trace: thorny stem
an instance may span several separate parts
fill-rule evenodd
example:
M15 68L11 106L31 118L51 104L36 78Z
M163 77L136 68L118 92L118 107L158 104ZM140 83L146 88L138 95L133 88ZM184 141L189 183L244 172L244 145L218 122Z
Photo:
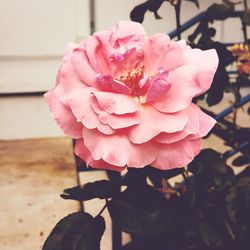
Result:
M177 0L177 3L175 5L175 10L176 20L177 36L178 40L182 39L181 38L181 32L180 28L181 30L180 19L180 14L181 4L181 0Z
M107 199L105 199L105 204L98 214L94 217L96 217L100 216L106 208L109 202L109 200Z

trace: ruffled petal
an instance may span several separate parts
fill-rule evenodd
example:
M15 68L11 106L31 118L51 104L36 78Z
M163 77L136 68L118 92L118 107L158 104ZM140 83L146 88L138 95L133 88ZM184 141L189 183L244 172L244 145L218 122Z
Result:
M159 69L162 68L167 71L170 71L180 66L184 63L183 56L183 50L181 45L175 42L170 41L170 39L167 35L163 34L157 34L152 37L147 39L146 41L145 48L145 54L144 58L145 72L149 75L153 75L157 73L158 73Z
M152 102L158 100L167 93L168 90L170 89L171 85L168 81L167 76L168 78L168 73L165 72L161 74L153 79L151 85L148 90L147 92L146 99L146 103Z
M124 170L125 167L119 167L109 164L101 159L101 160L96 161L91 158L91 156L90 152L86 147L82 138L77 140L76 139L76 144L74 150L75 154L85 161L87 166L89 166L93 168L100 169L112 170L120 172L120 171Z
M191 139L194 139L203 137L207 135L209 131L213 128L216 123L216 120L202 111L197 105L192 104L193 108L194 108L196 113L197 113L199 121L199 132L196 134L190 136Z
M116 37L119 37L121 39L125 38L129 36L134 35L138 36L145 35L145 32L143 27L140 23L136 22L126 21L118 21L116 27Z
M135 98L125 95L116 93L106 92L102 92L92 91L93 94L96 98L101 108L102 109L111 114L117 114L119 115L133 113L139 110L139 106Z
M129 127L140 123L142 119L141 112L138 112L121 115L111 114L107 113L106 111L101 108L95 96L92 94L90 98L90 103L93 109L98 115L99 119L101 123L109 125L111 128L116 129L127 128Z
M113 134L115 131L109 126L100 122L98 116L95 112L90 103L91 88L79 88L75 91L68 93L66 97L65 95L64 97L72 110L72 111L77 118L77 121L82 122L82 123L86 128L91 129L97 128L100 132L102 132L106 134Z
M188 117L188 121L183 130L181 131L176 132L172 133L160 133L157 137L156 135L155 140L161 143L166 143L168 144L173 143L179 141L183 139L189 135L195 135L199 133L200 129L200 123L199 116L197 112L196 105L190 105L185 111Z
M200 89L201 90L199 94L206 92L210 87L212 83L214 75L217 69L218 65L219 62L217 53L215 49L211 49L209 50L203 51L199 49L192 49L190 48L185 50L184 56L184 60L186 65L190 65L196 67L197 71L196 76L196 83Z
M108 31L94 33L94 35L87 38L85 46L85 49L87 57L91 65L95 72L100 73L104 73L109 74L111 71L109 63L109 56L112 50L109 43L108 42L110 35L111 37L112 31L110 30L106 30Z
M188 65L184 65L169 73L169 82L171 83L171 87L164 97L157 101L151 104L157 109L162 112L170 113L174 113L187 108L190 104L194 96L195 96L201 92L201 89L197 86L196 81L197 81L196 74L196 68Z
M112 165L119 166L124 166L141 168L146 165L150 164L156 159L158 152L157 146L153 143L149 143L137 145L130 142L125 134L119 133L108 136L102 134L95 130L90 130L84 129L83 135L85 144L88 149L91 153L91 157L95 160L99 160L101 159L108 163Z
M148 143L138 144L131 144L131 151L130 158L127 164L128 167L141 168L145 167L145 166L149 165L153 162L154 162L158 154L158 147L152 142L146 142Z
M83 128L83 134L84 142L86 146L91 153L91 155L94 160L98 160L102 159L109 164L121 167L125 166L129 160L130 154L130 143L128 139L127 138L126 134L118 134L116 133L112 135L108 136L101 133L96 130L91 130Z
M143 109L143 115L141 123L131 128L128 133L128 136L131 142L140 144L146 142L150 140L162 132L171 133L183 130L188 121L188 117L185 111L183 111L173 114L162 113L152 107L153 106L146 105Z
M191 140L186 139L170 144L159 144L159 148L158 146L159 153L156 159L151 165L156 168L164 170L183 167L192 161L195 156L200 152L201 148L201 139Z
M86 52L82 49L78 48L74 50L72 56L71 61L75 71L81 81L90 86L97 86L96 72L94 70L91 66L87 57Z
M82 124L78 122L76 118L73 114L69 107L68 107L61 102L60 97L60 96L62 92L62 88L61 84L58 84L54 90L47 92L44 96L46 100L51 111L53 117L61 128L65 134L66 134L71 137L76 138L81 138L82 136Z

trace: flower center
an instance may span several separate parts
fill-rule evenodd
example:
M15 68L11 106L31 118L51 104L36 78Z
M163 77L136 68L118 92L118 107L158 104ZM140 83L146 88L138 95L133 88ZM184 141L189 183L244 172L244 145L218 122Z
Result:
M136 96L138 96L142 94L142 87L140 83L140 82L144 77L144 70L143 72L144 67L140 67L140 68L133 70L132 70L125 74L120 76L117 80L123 83L128 87L129 87L130 91L131 91L131 95Z

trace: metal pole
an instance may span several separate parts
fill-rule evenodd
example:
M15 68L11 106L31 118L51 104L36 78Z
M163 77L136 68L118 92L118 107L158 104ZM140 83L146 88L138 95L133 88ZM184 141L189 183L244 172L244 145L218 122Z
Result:
M90 31L92 35L94 33L96 29L95 24L95 0L89 0L90 10Z

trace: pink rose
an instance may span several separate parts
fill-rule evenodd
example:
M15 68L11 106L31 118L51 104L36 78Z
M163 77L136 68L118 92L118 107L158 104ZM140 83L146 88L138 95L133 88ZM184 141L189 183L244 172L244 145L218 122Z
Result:
M79 44L71 44L67 47L57 79L56 87L44 95L47 101L53 116L63 131L68 135L76 139L75 153L83 159L90 166L94 168L110 169L120 171L126 167L142 168L146 165L151 165L156 168L165 170L184 166L192 160L199 152L201 148L201 137L205 136L215 124L215 120L201 111L199 107L191 102L193 98L205 92L210 86L218 64L218 58L215 50L202 51L198 49L192 49L182 40L177 42L171 41L166 34L157 34L152 37L147 37L142 26L138 23L126 21L119 21L115 28L111 28L104 31L95 33Z

